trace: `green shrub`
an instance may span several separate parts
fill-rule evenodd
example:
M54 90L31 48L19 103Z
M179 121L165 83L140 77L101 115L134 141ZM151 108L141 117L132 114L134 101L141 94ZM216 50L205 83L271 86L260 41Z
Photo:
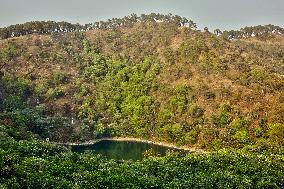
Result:
M191 103L190 105L189 103L188 111L189 115L193 117L193 118L197 118L202 116L204 112L205 111L201 108L195 103Z
M263 136L263 129L261 127L257 127L256 129L255 127L255 136L258 138Z
M48 98L55 99L57 99L64 96L64 94L63 90L57 87L55 88L49 88L46 94Z
M268 127L268 136L271 141L272 142L280 146L284 145L284 124L280 123L273 123L275 124L270 124Z
M228 126L231 121L231 113L232 109L229 103L223 103L225 104L221 104L219 108L219 125L221 128L225 128L224 127Z
M194 144L196 143L198 139L198 135L199 133L197 129L193 129L189 131L190 132L185 133L185 143L188 144Z
M263 69L257 67L253 67L250 72L251 76L253 80L253 81L258 82L262 82L265 78L266 77L265 72Z
M249 139L248 133L246 129L240 129L242 130L238 130L233 136L233 139L240 145L242 146L249 143L250 140Z
M55 72L54 70L52 74L53 80L53 82L57 85L66 83L68 81L68 77L61 71L63 70L55 70Z

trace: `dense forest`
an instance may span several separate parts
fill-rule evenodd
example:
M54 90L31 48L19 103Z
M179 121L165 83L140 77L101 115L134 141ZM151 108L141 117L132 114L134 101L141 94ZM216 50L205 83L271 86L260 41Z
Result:
M121 18L116 18L84 25L49 21L39 22L31 22L0 28L0 188L202 188L284 188L284 183L284 52L284 29L273 25L246 27L236 31L221 31L217 29L210 33L207 28L201 32L192 20L171 14L165 15L153 14L138 16L134 14ZM177 153L170 153L164 157L153 154L140 161L111 160L90 154L77 154L64 147L45 142L47 138L52 142L82 142L105 137L132 137L169 143L180 146L202 149L207 153L192 153L185 156Z

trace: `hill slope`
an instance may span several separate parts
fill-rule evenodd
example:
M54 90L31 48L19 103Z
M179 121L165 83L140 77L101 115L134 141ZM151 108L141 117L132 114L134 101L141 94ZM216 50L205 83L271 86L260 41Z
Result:
M263 29L272 27L252 27L250 35L244 36L244 30L225 32L221 35L198 31L191 27L174 22L146 20L136 21L114 27L100 27L65 33L53 32L40 34L27 32L22 36L0 40L1 80L0 92L1 108L1 125L18 125L20 121L27 130L37 134L39 138L49 137L52 141L82 141L104 136L130 136L174 143L178 145L195 146L203 148L240 147L265 141L271 145L283 146L284 92L284 40L281 27L264 34Z

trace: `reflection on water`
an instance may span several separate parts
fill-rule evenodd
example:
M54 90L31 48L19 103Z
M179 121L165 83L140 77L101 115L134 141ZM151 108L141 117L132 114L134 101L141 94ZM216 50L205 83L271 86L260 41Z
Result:
M71 150L74 152L78 152L81 153L86 152L90 152L103 155L103 156L114 159L119 159L130 160L128 159L136 160L140 160L143 158L143 154L147 151L151 151L162 156L166 154L166 152L170 150L177 151L179 151L171 148L166 147L157 145L139 142L127 141L114 141L104 140L93 144L87 145L71 146Z

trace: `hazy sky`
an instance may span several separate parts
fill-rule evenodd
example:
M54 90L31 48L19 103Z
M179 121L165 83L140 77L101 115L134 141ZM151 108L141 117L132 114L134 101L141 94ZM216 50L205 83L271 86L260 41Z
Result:
M191 19L196 22L199 28L206 26L211 30L218 28L222 29L238 29L244 26L249 26L263 24L272 24L284 27L284 0L0 0L0 27L6 26L11 24L22 23L34 20L45 20L66 21L74 23L79 23L83 24L107 19L115 17L122 17L134 13L138 14L154 12L157 13L168 13L177 14Z

